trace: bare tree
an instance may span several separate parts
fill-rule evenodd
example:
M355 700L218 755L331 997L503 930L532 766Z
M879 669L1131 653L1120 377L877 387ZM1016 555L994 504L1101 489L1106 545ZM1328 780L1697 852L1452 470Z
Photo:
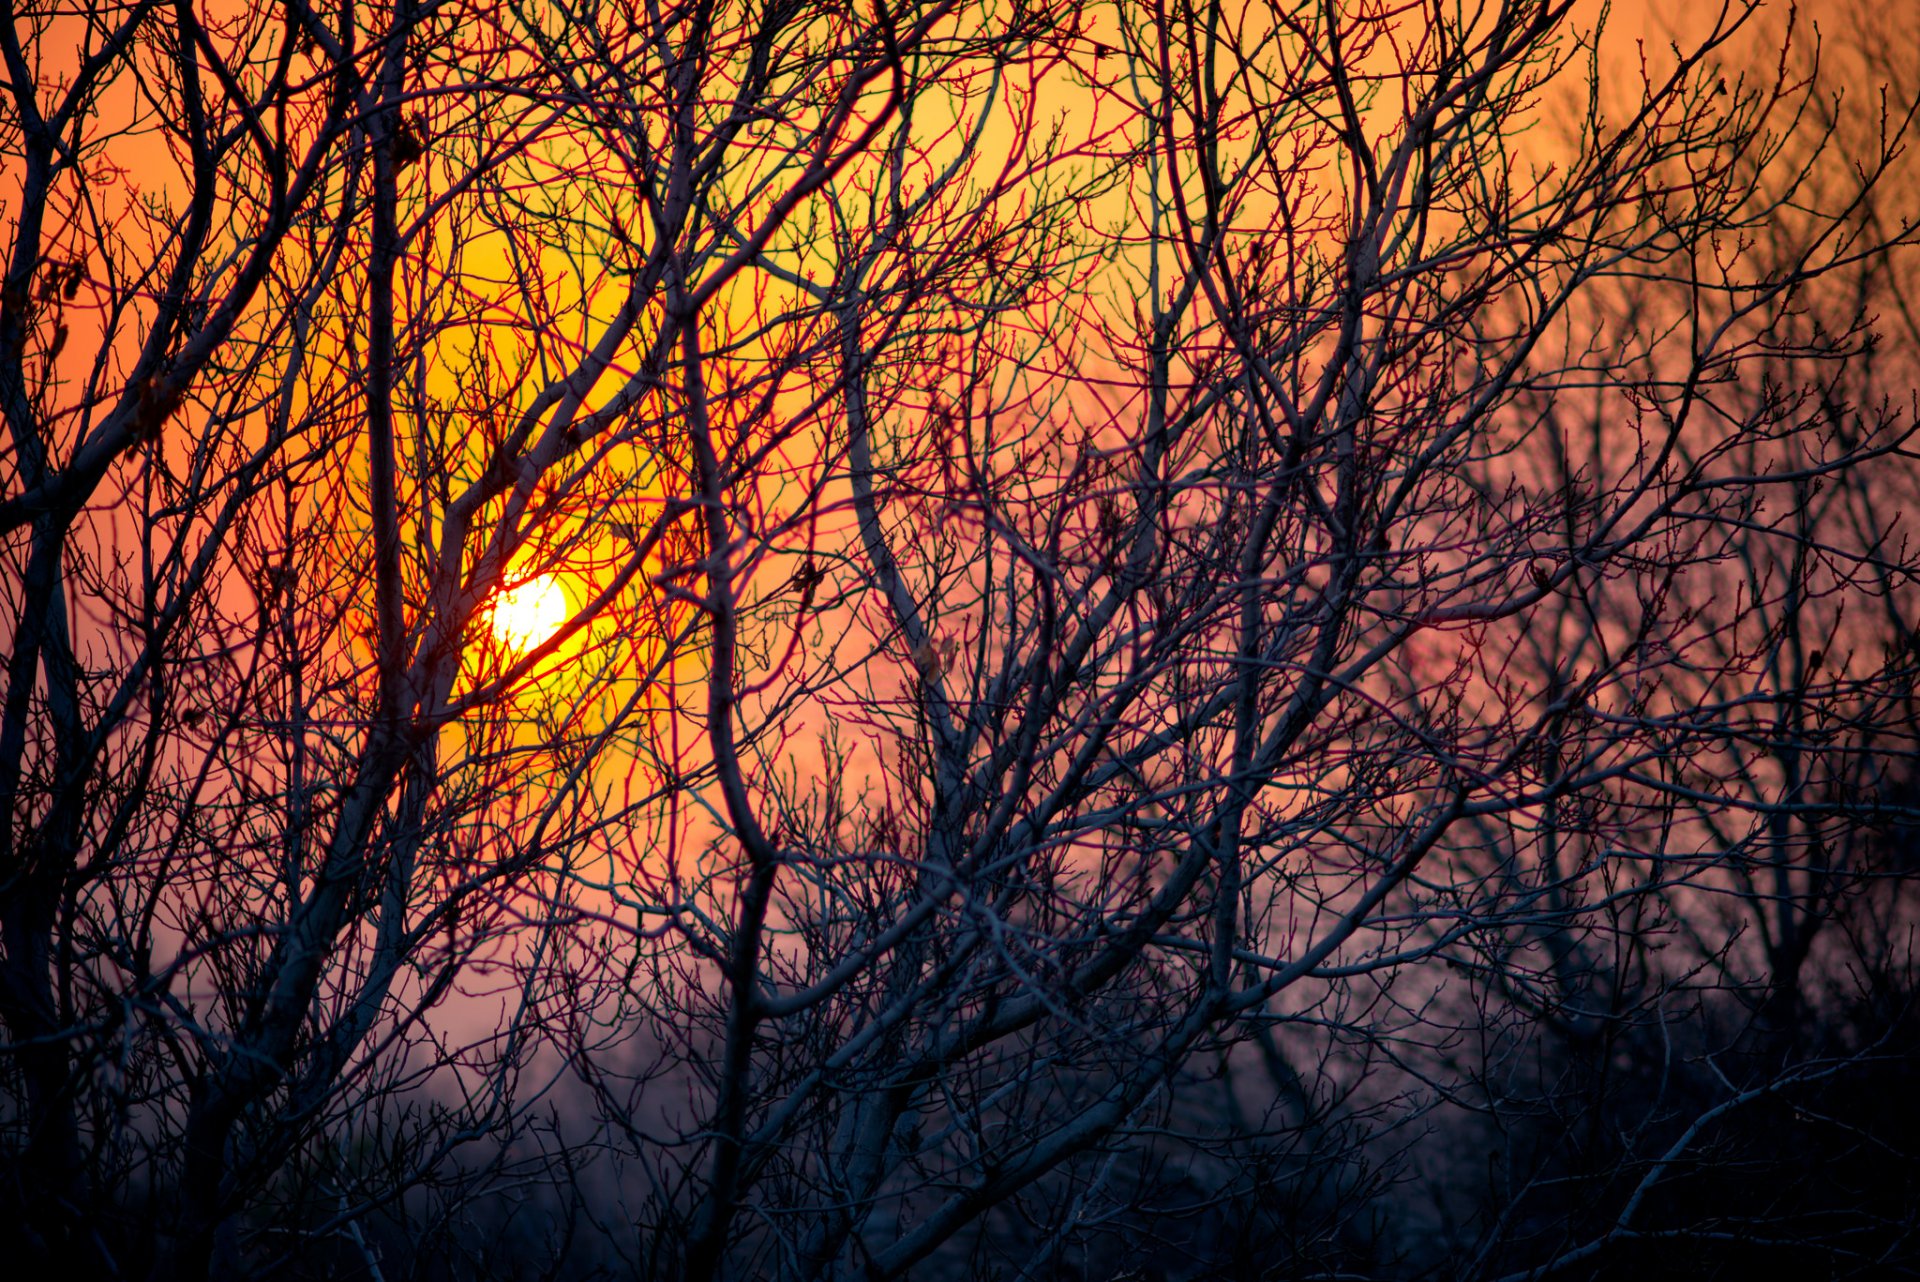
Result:
M1755 702L1835 719L1887 688L1884 672L1753 692L1750 642L1720 659L1705 716L1662 673L1723 642L1722 616L1678 607L1674 582L1719 564L1769 501L1791 511L1811 480L1904 460L1908 420L1894 407L1831 433L1812 392L1765 393L1778 361L1830 367L1853 358L1866 332L1814 333L1793 318L1808 283L1886 254L1909 234L1860 220L1909 122L1897 112L1844 186L1812 197L1795 122L1814 92L1781 64L1756 79L1729 64L1748 11L1730 9L1693 45L1645 66L1622 115L1607 114L1595 45L1559 4L1513 4L1474 14L1320 6L1131 8L1065 44L1086 101L1128 123L1113 202L1126 219L1067 239L982 237L994 289L945 326L920 310L944 257L901 252L913 196L879 166L835 201L864 211L824 239L841 342L831 417L814 435L833 475L800 531L737 472L708 498L729 515L706 530L706 566L785 540L794 573L708 582L714 628L706 732L708 824L663 819L649 848L673 928L644 946L619 1020L625 1065L585 1043L578 1056L628 1143L654 1185L645 1227L688 1275L897 1276L959 1251L973 1269L1052 1269L1129 1163L1174 1127L1196 1063L1262 1038L1270 1078L1302 1121L1343 1088L1325 1048L1366 1049L1417 1074L1462 1035L1440 1012L1445 962L1528 983L1515 931L1558 949L1598 912L1634 947L1679 888L1739 871L1747 848L1693 838L1754 805L1742 783L1697 767L1746 754ZM1905 554L1884 518L1821 587L1837 602L1877 566L1904 582ZM1571 84L1575 135L1566 154L1528 157L1521 132ZM1671 308L1615 330L1588 310L1640 281L1665 280ZM1743 254L1743 241L1810 205L1790 254ZM1770 579L1766 599L1729 602L1739 628L1763 631L1792 588ZM1565 410L1591 400L1606 418L1588 442L1567 431ZM1546 665L1515 662L1535 632L1561 636ZM1788 525L1779 545L1824 557L1821 533ZM825 600L809 652L782 643ZM1576 869L1551 835L1591 832ZM1103 265L1082 282L1072 250L1093 244ZM1667 844L1685 807L1690 845ZM791 767L810 740L821 769ZM670 1080L674 1106L645 1103Z
M1499 1075L1541 1029L1585 1056L1669 1029L1660 1003L1733 981L1777 1030L1866 859L1832 854L1910 810L1891 782L1910 753L1909 554L1899 536L1910 414L1852 391L1876 321L1821 291L1883 265L1913 234L1878 198L1911 124L1901 110L1829 168L1819 85L1783 56L1742 74L1740 5L1605 92L1603 38L1561 0L1452 5L581 3L320 11L299 0L204 16L185 5L6 16L10 252L4 309L9 672L0 755L10 821L0 916L8 1218L40 1258L166 1278L425 1265L483 1209L549 1201L563 1227L525 1263L567 1270L602 1236L634 1272L691 1278L1109 1273L1160 1252L1218 1272L1284 1248L1288 1265L1382 1269L1388 1247L1362 1222L1424 1109L1511 1106ZM1581 1238L1542 1239L1528 1193L1483 1204L1474 1269L1573 1267L1628 1240L1641 1207L1717 1117L1863 1064L1863 1050L1794 1044L1599 1165L1605 1210Z
M1783 1266L1869 1271L1912 1256L1901 1192L1916 1144L1902 1095L1882 1088L1912 1061L1913 899L1904 855L1913 768L1914 577L1903 512L1911 509L1915 332L1900 305L1911 253L1851 255L1912 202L1909 161L1879 149L1913 108L1913 72L1875 58L1857 34L1788 53L1811 84L1803 134L1782 140L1779 158L1751 156L1758 210L1739 261L1794 282L1707 405L1718 418L1678 446L1703 494L1720 493L1700 551L1632 595L1576 579L1510 643L1537 690L1556 691L1651 628L1677 628L1660 662L1633 670L1634 701L1620 705L1644 735L1679 747L1599 793L1550 805L1530 822L1484 826L1472 841L1518 895L1530 878L1546 878L1552 909L1459 959L1481 1004L1467 1020L1484 1031L1485 1069L1456 1099L1485 1116L1489 1159L1454 1175L1484 1197L1455 1269L1580 1277L1623 1264L1661 1274ZM1569 546L1595 483L1606 484L1621 417L1661 398L1649 385L1627 406L1606 386L1542 410L1549 462L1541 483L1583 499L1566 507ZM1699 305L1686 280L1624 279L1601 313L1612 332L1655 332ZM1550 741L1554 762L1583 754L1606 727L1566 717ZM1863 153L1894 161L1871 192L1855 193L1850 166ZM1650 350L1647 373L1684 390L1688 368ZM1823 239L1843 248L1829 270L1808 274L1802 266ZM1674 738L1676 721L1714 733Z

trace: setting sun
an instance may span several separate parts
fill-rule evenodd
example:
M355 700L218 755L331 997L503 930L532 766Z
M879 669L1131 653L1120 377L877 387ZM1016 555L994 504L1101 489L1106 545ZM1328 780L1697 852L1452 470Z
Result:
M502 594L494 603L490 616L491 631L501 644L516 652L528 650L545 641L567 620L570 608L565 592L556 578L550 575L540 575Z

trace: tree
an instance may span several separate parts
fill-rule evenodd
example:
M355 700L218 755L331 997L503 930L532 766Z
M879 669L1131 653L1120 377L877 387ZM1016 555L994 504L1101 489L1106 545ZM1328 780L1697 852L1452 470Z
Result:
M1364 1209L1405 1106L1486 1096L1510 1028L1580 1023L1615 954L1644 972L1597 1021L1612 1031L1699 972L1645 969L1668 922L1694 929L1701 961L1731 974L1741 937L1711 922L1717 889L1784 923L1834 899L1814 842L1867 831L1857 807L1795 799L1908 755L1909 652L1818 664L1800 633L1835 655L1842 602L1905 619L1909 559L1885 500L1816 509L1810 489L1907 475L1907 414L1849 409L1837 382L1867 346L1868 310L1806 321L1818 283L1891 259L1913 234L1875 202L1910 121L1898 114L1816 190L1818 81L1734 62L1751 9L1731 9L1610 105L1599 40L1561 0L1516 0L1487 11L1355 5L574 4L321 11L293 3L8 14L10 247L4 300L10 665L0 755L11 822L0 923L9 1221L42 1257L167 1278L428 1266L462 1217L545 1190L565 1222L545 1263L570 1269L595 1222L633 1269L683 1278L1105 1271L1158 1235L1207 1268L1258 1258L1227 1208L1330 1266L1370 1259ZM1860 1058L1795 1052L1742 1090L1776 1094ZM1495 1227L1487 1267L1562 1261ZM1795 889L1746 889L1762 847ZM515 624L522 587L567 605ZM1285 1208L1254 1187L1262 1172L1299 1186ZM1548 110L1572 135L1554 150L1533 142ZM1711 595L1737 563L1751 590Z
M1579 903L1587 881L1592 908L1542 919L1476 950L1474 972L1486 978L1471 1023L1506 1030L1480 1079L1460 1094L1486 1117L1482 1141L1493 1153L1465 1183L1491 1186L1458 1256L1495 1275L1584 1276L1624 1265L1657 1276L1731 1275L1743 1268L1872 1269L1911 1254L1904 1218L1915 1142L1905 1093L1885 1086L1912 1058L1911 881L1903 854L1912 767L1912 581L1901 511L1909 507L1913 329L1900 304L1910 254L1846 256L1826 272L1800 274L1811 245L1898 223L1913 181L1904 156L1839 220L1821 217L1855 200L1842 169L1912 108L1912 72L1878 60L1882 42L1867 24L1793 53L1802 75L1836 84L1890 81L1879 100L1833 91L1807 103L1808 130L1780 141L1787 164L1748 158L1765 215L1750 228L1741 261L1796 279L1765 340L1713 401L1734 422L1772 428L1688 447L1695 457L1721 450L1732 507L1711 533L1715 555L1694 557L1654 593L1565 592L1553 624L1514 638L1537 689L1565 683L1553 675L1626 645L1648 617L1685 620L1691 644L1634 675L1646 726L1679 718L1717 732L1610 789L1600 802L1544 810L1537 824L1481 833L1482 849L1515 869L1514 847L1537 842L1559 906ZM1556 413L1554 482L1575 491L1606 475L1612 435L1605 389ZM1646 332L1685 310L1670 284L1654 278L1622 282L1605 315L1608 329ZM1556 757L1578 750L1591 732L1570 723L1554 739Z
M1006 271L1028 294L944 352L870 288L847 290L841 382L848 514L825 585L861 627L773 681L751 731L712 745L728 802L717 833L663 831L674 898L695 890L676 931L648 952L622 1029L651 1022L659 1051L639 1080L687 1072L704 1106L631 1138L658 1191L650 1227L707 1277L725 1236L739 1274L895 1276L954 1248L1010 1270L1056 1260L1122 1158L1171 1125L1195 1067L1263 1029L1279 1031L1280 1082L1321 1043L1374 1049L1419 1071L1453 1034L1439 1018L1440 962L1529 983L1516 931L1563 947L1598 912L1638 949L1665 898L1741 867L1748 847L1697 840L1701 828L1754 805L1739 778L1696 769L1715 758L1750 763L1749 689L1724 693L1727 716L1698 716L1663 671L1727 637L1723 617L1678 608L1675 584L1710 573L1766 501L1788 509L1810 481L1905 457L1908 421L1892 410L1830 433L1809 392L1767 393L1764 372L1783 360L1832 367L1855 356L1863 330L1809 331L1794 316L1809 282L1892 251L1908 233L1859 230L1904 118L1773 259L1739 248L1813 192L1783 149L1811 88L1783 71L1755 81L1727 64L1746 13L1731 12L1609 117L1591 71L1568 153L1529 166L1519 133L1592 55L1561 5L1516 5L1474 16L1337 7L1128 11L1118 26L1124 71L1082 52L1089 94L1136 120L1123 190L1134 217L1107 242L1124 294L1062 295L1042 251ZM1861 593L1865 566L1904 581L1896 529L1882 516L1823 593ZM1835 719L1890 679L1869 662L1858 678L1766 694ZM1674 282L1651 314L1605 330L1584 309L1653 278ZM818 781L782 773L795 734L832 720ZM1793 601L1771 580L1764 599L1730 602L1743 637ZM1774 532L1802 560L1828 557L1819 515ZM782 597L747 593L729 608L765 629L788 626ZM1577 628L1543 669L1516 661L1529 636ZM1751 640L1710 668L1718 688L1755 672ZM840 278L870 280L868 241L845 236ZM1584 443L1562 417L1581 401L1600 407ZM1567 824L1589 841L1577 869L1555 847ZM611 1119L645 1110L601 1083Z

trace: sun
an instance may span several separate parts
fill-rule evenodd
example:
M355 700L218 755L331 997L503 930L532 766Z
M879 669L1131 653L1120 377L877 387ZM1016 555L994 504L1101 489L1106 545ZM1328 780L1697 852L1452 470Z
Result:
M544 642L565 623L571 612L565 591L553 575L539 575L500 595L492 605L489 622L494 636L503 646L515 652L525 652Z

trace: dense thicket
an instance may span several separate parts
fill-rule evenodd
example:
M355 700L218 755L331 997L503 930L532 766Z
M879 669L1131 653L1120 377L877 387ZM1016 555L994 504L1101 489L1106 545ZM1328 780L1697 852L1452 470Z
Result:
M1448 3L735 2L28 4L0 12L5 279L0 280L0 636L8 647L0 749L0 1229L29 1267L91 1277L1515 1277L1901 1275L1914 1267L1917 592L1912 127L1919 85L1895 38L1739 5L1638 42L1566 0Z

